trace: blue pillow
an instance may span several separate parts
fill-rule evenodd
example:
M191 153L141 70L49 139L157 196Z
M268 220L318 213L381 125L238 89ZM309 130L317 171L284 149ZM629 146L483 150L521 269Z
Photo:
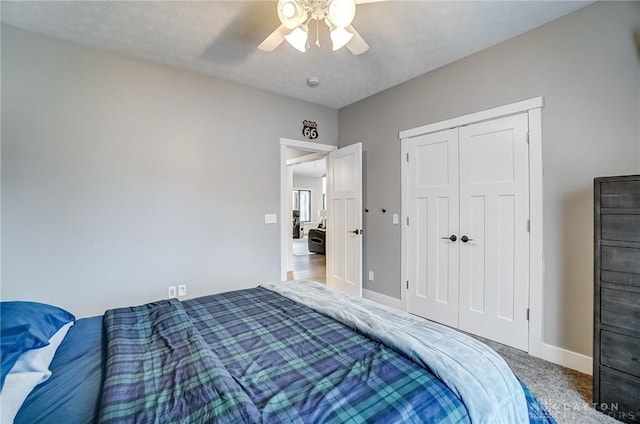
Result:
M5 378L21 354L29 350L47 346L51 337L62 327L76 318L72 314L58 307L35 302L12 301L0 303L0 390Z
M75 320L74 315L60 308L50 305L34 302L18 301L0 302L0 325L2 330L24 325L31 325L29 332L36 337L46 343L63 325Z
M17 326L6 329L2 329L0 333L0 390L2 389L6 377L24 351L39 348L47 345L49 342L44 342L33 335L29 331L31 324L24 324L26 325Z

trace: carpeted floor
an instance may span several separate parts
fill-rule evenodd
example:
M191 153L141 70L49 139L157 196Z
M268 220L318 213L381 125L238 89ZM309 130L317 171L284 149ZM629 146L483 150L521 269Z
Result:
M592 408L592 379L590 375L584 374L543 360L529 355L525 352L487 340L481 339L503 357L515 373L531 390L547 409L559 424L618 423L620 422Z

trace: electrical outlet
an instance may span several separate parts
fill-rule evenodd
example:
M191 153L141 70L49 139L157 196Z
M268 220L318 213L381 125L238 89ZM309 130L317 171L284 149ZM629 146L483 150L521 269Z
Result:
M369 281L374 281L374 272L370 270L369 272L369 276L368 277Z
M176 296L176 286L169 286L168 289L168 298L175 298Z
M398 223L399 225L399 217L397 213L394 213L392 216L392 220L393 224L397 225Z
M183 284L178 286L178 295L179 297L183 297L186 296L187 292L187 288L186 284Z

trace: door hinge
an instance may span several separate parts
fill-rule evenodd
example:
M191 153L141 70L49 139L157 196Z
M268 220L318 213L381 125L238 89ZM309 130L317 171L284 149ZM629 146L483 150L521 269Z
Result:
M529 144L530 144L530 135L528 131L526 133L526 143Z
M530 220L527 220L527 232L530 232Z
M408 291L409 287L409 282L407 279L406 284L406 288Z
M409 153L406 153L406 161L409 162Z
M527 308L526 313L526 320L529 321L530 319L530 308Z
M409 226L409 218L407 215L406 220L406 225Z

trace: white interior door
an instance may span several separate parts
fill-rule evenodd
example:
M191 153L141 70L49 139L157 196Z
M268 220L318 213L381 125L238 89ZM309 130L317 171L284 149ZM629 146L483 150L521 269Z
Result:
M458 129L453 129L417 137L408 142L408 166L407 201L409 221L408 246L408 289L409 293L407 307L409 312L455 327L458 326L458 259L459 209L458 155Z
M526 113L461 127L459 135L460 139L460 295L459 328L466 331L524 350L528 350L528 327L527 316L529 285L529 165L527 135L528 127L528 117Z
M330 152L327 157L327 252L326 259L327 285L336 289L358 296L362 296L362 241L363 237L362 220L362 143L358 143Z

